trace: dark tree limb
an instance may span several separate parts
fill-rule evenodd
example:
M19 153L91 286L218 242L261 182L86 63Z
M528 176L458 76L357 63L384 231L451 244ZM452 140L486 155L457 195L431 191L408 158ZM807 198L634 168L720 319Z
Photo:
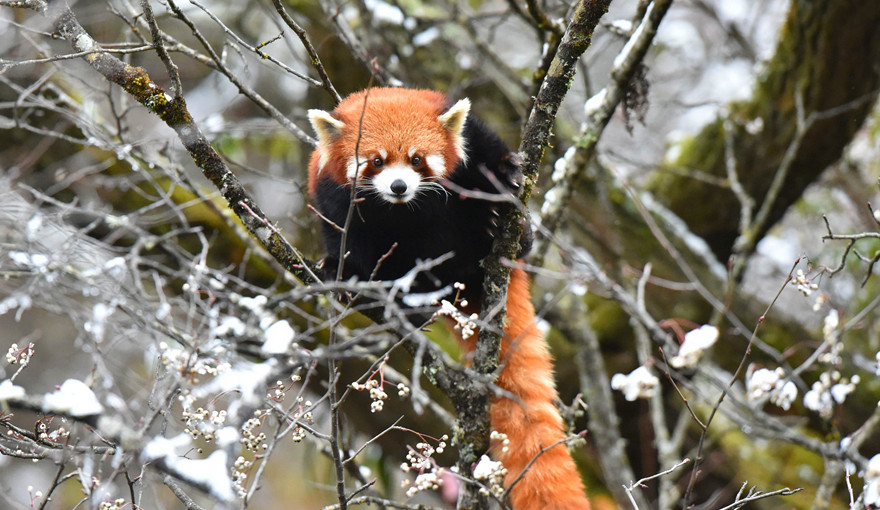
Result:
M591 43L593 31L610 4L610 0L582 0L577 5L557 51L539 90L524 129L519 152L523 160L524 183L521 198L523 207L527 204L538 177L540 163L549 140L558 109L570 86L578 60ZM506 299L510 270L503 261L515 259L528 209L505 205L502 209L492 253L483 261L485 274L481 307L485 322L481 326L472 368L479 374L490 375L497 373L501 339L506 311ZM489 391L484 385L472 386L472 393L465 409L457 409L459 416L457 431L460 474L468 473L472 465L489 446ZM464 496L459 499L459 507L464 509L485 508L487 501L479 496L476 485L464 484Z
M47 11L48 4L46 0L0 0L0 6L3 6L17 8L24 8L33 10L41 13Z
M120 86L151 112L156 115L177 133L180 140L203 173L218 189L231 208L247 229L265 248L282 267L305 283L317 281L313 263L307 259L282 236L280 232L266 216L207 140L191 117L182 96L172 97L152 81L144 69L126 64L114 56L102 50L101 46L87 33L70 10L64 8L55 23L56 30L79 52L90 52L84 58L91 66L108 80Z
M558 178L554 175L554 193L545 195L545 204L542 208L541 224L546 233L539 238L534 251L533 263L540 266L550 244L550 240L561 222L566 205L570 202L574 189L574 183L583 173L594 156L598 142L612 115L623 98L631 80L640 67L655 36L660 23L671 5L672 0L657 0L649 4L642 20L616 59L611 71L611 82L591 100L595 105L587 113L583 129L576 139L574 155L566 160L565 172Z

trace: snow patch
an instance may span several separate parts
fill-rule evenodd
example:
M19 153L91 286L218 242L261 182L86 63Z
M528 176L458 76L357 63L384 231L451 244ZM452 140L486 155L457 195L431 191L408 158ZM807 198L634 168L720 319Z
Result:
M90 387L81 381L74 379L67 379L58 390L44 395L42 406L44 412L63 414L75 417L91 416L103 413L103 407Z
M592 96L585 102L584 107L584 112L586 117L590 117L597 112L600 106L604 103L607 94L607 90L608 89L604 88Z
M25 391L23 387L16 385L10 380L6 379L0 383L0 401L3 401L15 399L20 399L25 397Z
M183 433L173 438L155 437L142 449L142 457L147 461L162 460L167 468L183 480L207 488L211 494L222 501L229 502L235 500L235 492L229 475L227 466L228 456L224 450L217 450L204 459L190 459L178 456L176 449L191 446L191 438Z
M403 25L406 19L404 13L397 7L381 0L365 0L364 4L371 13L374 19L374 20L395 25Z
M413 46L418 47L423 46L427 46L435 40L440 36L440 30L436 27L431 27L413 36L411 41Z
M239 361L231 368L219 374L208 383L193 390L193 397L200 398L226 392L240 392L241 400L235 402L238 404L243 403L247 405L259 405L265 396L266 384L277 364L273 358L261 363L255 363L247 361ZM229 412L233 413L231 405Z
M295 332L287 320L279 320L271 325L265 332L265 340L262 346L263 352L270 354L282 354L287 353L295 336Z

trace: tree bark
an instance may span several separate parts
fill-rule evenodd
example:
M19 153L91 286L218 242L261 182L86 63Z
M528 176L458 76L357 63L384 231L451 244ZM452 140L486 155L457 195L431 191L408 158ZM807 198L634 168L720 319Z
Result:
M880 86L880 10L876 3L856 0L794 0L783 27L775 54L757 78L751 100L729 104L731 133L738 179L758 208L765 199L787 150L801 136L791 169L783 181L777 198L770 208L766 222L745 233L753 246L779 220L810 184L818 179L824 169L836 161L870 112ZM682 145L680 156L658 172L649 187L650 191L686 222L692 231L707 241L720 260L727 260L740 233L740 203L730 187L721 187L668 170L679 168L726 180L725 145L728 134L723 119L718 119ZM798 133L797 95L802 98L803 116L807 121L804 132ZM714 207L693 207L694 201L711 200Z

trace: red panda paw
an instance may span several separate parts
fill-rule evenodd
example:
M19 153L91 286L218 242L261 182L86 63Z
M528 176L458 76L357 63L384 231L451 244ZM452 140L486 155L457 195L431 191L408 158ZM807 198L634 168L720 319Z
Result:
M503 156L499 163L497 173L499 179L509 192L518 197L521 195L523 186L522 158L517 152L510 152Z

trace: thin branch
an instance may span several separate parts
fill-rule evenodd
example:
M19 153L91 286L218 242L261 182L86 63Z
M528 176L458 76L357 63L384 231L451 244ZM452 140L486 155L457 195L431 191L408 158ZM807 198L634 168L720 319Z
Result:
M383 85L401 85L402 81L395 77L388 69L381 65L377 60L366 48L357 37L354 32L342 16L342 7L331 5L331 2L319 2L319 3L325 14L333 23L340 39L348 48L350 52L379 83Z
M568 443L577 439L582 439L586 433L586 430L572 436L566 436L545 447L541 447L537 454L534 455L529 461L524 468L514 480L506 489L506 493L510 493L515 485L519 483L525 476L536 461L543 455L549 451L561 445L567 445Z
M318 142L293 123L276 108L250 87L240 80L236 74L224 64L205 37L194 24L177 5L173 0L167 0L170 8L177 18L189 27L192 33L200 42L216 65L218 70L247 97L300 140L316 147Z
M104 51L98 43L81 26L72 11L64 9L56 22L56 28L78 51L89 52L85 59L93 68L112 82L120 86L177 132L181 141L205 176L211 180L246 227L266 249L285 269L304 282L313 282L318 280L313 269L315 265L303 256L276 230L265 227L272 224L213 148L194 122L186 107L184 97L171 97L159 86L154 83L143 68L130 66Z
M793 489L785 488L769 492L761 492L752 487L746 497L742 498L741 493L742 489L737 495L735 502L719 509L720 510L735 510L741 508L749 503L763 499L776 496L787 496L792 495L804 489L800 488ZM746 486L744 482L743 487Z
M597 94L588 100L585 106L585 121L583 131L577 136L573 154L566 158L564 171L561 175L554 172L552 190L546 194L545 202L542 208L541 225L545 227L550 235L544 235L537 239L533 259L537 265L542 265L542 261L549 247L549 241L561 222L565 206L570 200L574 190L574 185L583 173L595 154L597 144L612 115L623 98L631 80L641 65L652 43L660 24L673 0L654 0L648 7L641 22L614 61L611 73L611 82Z
M157 23L153 14L152 8L149 0L141 0L141 5L144 15L145 20L150 28L153 41L153 45L160 59L165 66L169 77L171 81L171 90L174 97L177 98L182 96L183 91L178 68L171 59L166 49Z
M286 72L307 83L313 86L321 86L320 82L288 66L273 56L262 51L262 48L268 45L272 42L280 37L280 35L266 42L255 45L248 44L237 34L226 26L215 14L199 3L193 0L189 2L201 10L218 25L222 28L224 32L228 35L240 46L244 49L251 51L257 54L261 61L266 61L270 62Z
M791 280L793 272L799 261L799 259L791 268L787 277L779 289L771 302L769 303L764 312L757 320L746 348L735 371L713 407L708 418L704 424L697 422L702 427L702 431L699 442L696 458L687 489L682 500L682 510L687 510L696 482L697 476L699 472L699 467L702 462L703 449L709 428L721 405L730 390L737 380L750 354L759 329L779 298L782 292Z
M50 57L13 61L0 58L0 74L5 73L9 68L28 65L56 62L58 61L71 60L89 56L94 51L80 51L78 52L60 55L55 55ZM103 51L109 54L130 54L143 52L152 50L154 46L136 46L128 48L105 48Z
M336 103L340 102L342 98L333 85L319 57L306 32L287 12L280 0L271 0L276 10L286 24L299 38L307 52L310 61L318 74L323 87L333 98Z
M629 499L635 510L640 509L633 496L633 490L638 487L643 487L646 482L668 475L690 462L690 458L685 458L671 467L663 471L641 479L635 482L630 483L629 486L623 486Z
M167 474L163 476L163 482L181 502L187 510L205 510L195 502L171 476Z

